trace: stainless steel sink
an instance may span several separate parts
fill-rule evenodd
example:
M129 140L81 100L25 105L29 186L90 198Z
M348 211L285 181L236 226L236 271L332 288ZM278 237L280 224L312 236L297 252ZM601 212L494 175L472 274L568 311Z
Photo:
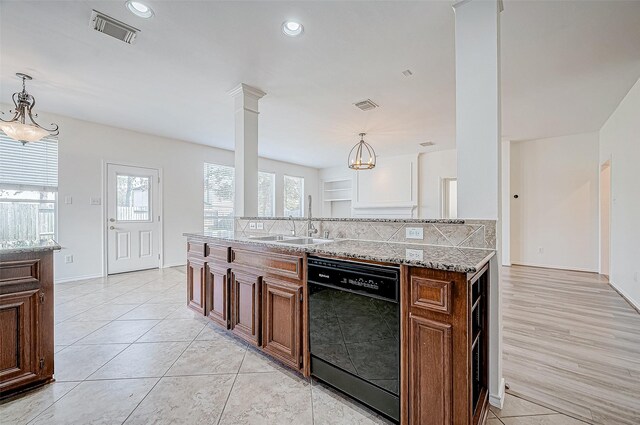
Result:
M301 237L297 236L275 235L270 235L268 236L261 236L251 237L253 240L269 242L274 242L286 244L303 245L311 245L332 242L332 240L319 238Z
M296 236L274 235L268 235L270 236L252 237L250 238L252 239L262 241L271 241L282 242L286 241L299 239L300 238Z
M328 239L313 238L309 238L305 237L306 238L301 238L293 239L278 241L279 242L288 244L303 245L310 245L321 244L331 242L333 241Z

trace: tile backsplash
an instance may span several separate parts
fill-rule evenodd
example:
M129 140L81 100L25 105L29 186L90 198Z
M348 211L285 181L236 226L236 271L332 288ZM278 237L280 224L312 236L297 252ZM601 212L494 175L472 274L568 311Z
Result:
M327 230L329 239L349 239L434 245L491 249L496 249L496 221L490 220L420 220L412 219L408 220L350 219L331 219L315 218L310 221L318 231L313 237L322 237ZM300 218L289 219L258 217L242 217L235 219L235 233L241 236L254 236L268 234L276 234L291 235L295 226L295 236L306 236L307 232L308 220ZM407 238L407 228L416 228L422 230L422 239ZM263 228L258 230L260 222ZM255 226L250 225L255 222Z

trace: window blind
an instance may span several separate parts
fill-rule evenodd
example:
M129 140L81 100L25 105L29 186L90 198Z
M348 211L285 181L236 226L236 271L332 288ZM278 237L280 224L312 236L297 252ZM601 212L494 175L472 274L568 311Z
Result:
M216 233L233 230L234 225L233 221L234 211L234 191L235 181L234 168L215 164L205 163L204 166L204 229L209 232Z
M258 216L263 217L271 217L275 216L275 174L266 172L259 172L258 177Z
M58 142L56 137L46 138L36 142L32 142L25 145L8 137L0 131L0 187L7 189L42 191L57 191L58 185Z

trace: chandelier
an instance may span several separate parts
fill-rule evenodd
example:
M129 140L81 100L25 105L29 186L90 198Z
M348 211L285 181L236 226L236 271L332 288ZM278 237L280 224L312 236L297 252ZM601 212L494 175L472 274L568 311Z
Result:
M21 73L17 73L16 76L22 79L22 91L14 93L12 97L15 108L8 112L14 116L9 120L4 120L0 117L0 129L8 136L20 142L24 145L29 142L34 142L39 140L46 136L54 136L59 134L58 125L52 124L53 128L48 129L40 125L34 120L38 115L33 113L33 109L35 105L35 98L26 91L25 80L32 80L31 76Z
M352 148L349 154L348 163L349 168L357 170L365 170L374 168L376 164L376 155L372 146L365 142L363 138L367 133L360 133L361 140Z

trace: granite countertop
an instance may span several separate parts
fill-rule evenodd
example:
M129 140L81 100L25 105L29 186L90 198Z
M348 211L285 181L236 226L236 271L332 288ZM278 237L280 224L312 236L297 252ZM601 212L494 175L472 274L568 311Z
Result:
M21 253L46 251L51 250L60 250L61 246L52 239L41 239L37 240L11 241L0 241L0 254Z
M340 222L369 222L392 223L398 222L401 223L429 224L430 223L453 224L465 224L465 219L429 219L407 218L335 218L313 217L311 221ZM295 220L293 221L307 221L310 219L306 217L250 217L239 216L234 218L239 220L256 221Z
M324 243L311 245L296 245L270 241L263 241L243 236L235 236L233 231L213 234L206 233L184 233L184 236L205 240L223 241L269 247L294 252L305 252L311 254L327 255L391 263L412 265L435 269L469 273L476 272L486 264L495 254L495 250L475 248L467 248L410 243L373 241L346 239L339 239Z

